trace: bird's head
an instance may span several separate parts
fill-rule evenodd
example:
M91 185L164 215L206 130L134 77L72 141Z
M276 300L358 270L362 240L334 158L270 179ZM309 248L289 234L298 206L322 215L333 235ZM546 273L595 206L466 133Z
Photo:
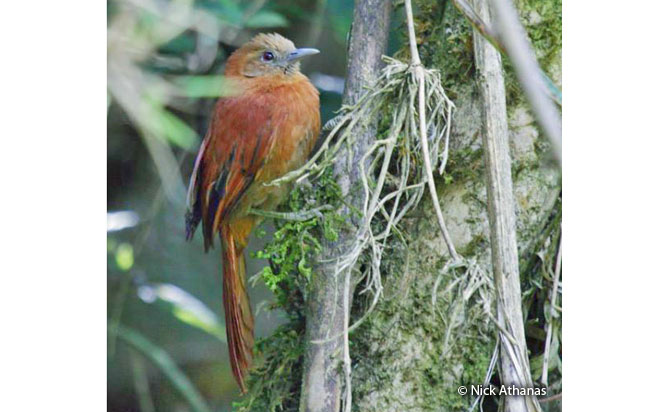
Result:
M296 48L293 42L276 33L270 34L260 34L256 36L233 53L227 60L225 74L233 76L242 76L250 78L265 76L292 76L299 73L301 58L319 53L319 50L312 48Z

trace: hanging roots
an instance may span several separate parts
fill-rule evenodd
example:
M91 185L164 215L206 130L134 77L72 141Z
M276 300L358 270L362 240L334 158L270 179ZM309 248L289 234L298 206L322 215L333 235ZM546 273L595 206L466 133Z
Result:
M350 169L358 166L362 180L364 201L360 211L362 218L354 244L347 254L339 258L337 274L349 272L367 251L368 261L363 278L364 285L362 293L372 293L371 304L366 313L348 329L353 330L362 323L378 302L383 290L380 271L384 248L390 235L395 234L401 242L406 243L398 225L402 218L420 202L430 172L425 170L423 159L423 149L419 133L419 113L417 109L418 88L417 67L385 56L383 60L388 63L356 104L342 107L335 118L326 124L324 128L328 133L321 148L305 166L271 183L276 184L286 181L319 177L331 165L343 146L350 149L355 143L356 135L351 130L383 115L390 120L386 134L376 140L356 165L349 164ZM441 85L439 71L420 68L424 72L426 107L426 125L428 133L428 151L433 167L443 174L448 156L451 121L454 104L446 95ZM352 151L348 150L350 162ZM340 137L333 143L335 136Z
M323 126L328 133L322 146L309 162L302 167L269 184L273 185L294 180L298 182L320 176L330 167L343 148L348 148L349 170L356 166L359 170L362 182L364 201L359 211L363 217L357 230L355 241L347 253L338 258L337 275L349 275L364 254L366 264L361 279L363 285L361 293L370 294L371 302L365 313L344 332L345 336L360 325L374 309L382 294L381 266L384 250L391 235L406 245L399 223L406 214L418 205L435 170L440 174L444 173L448 156L452 114L455 107L442 88L439 71L417 65L411 65L384 55L385 67L356 104L343 106L336 117ZM445 296L449 304L443 356L445 357L456 340L461 325L484 316L484 320L495 319L492 313L493 287L490 277L474 260L468 260L457 255L450 239L446 239L450 256L449 262L437 276L433 290L433 306L438 296ZM388 124L383 123L383 131L356 165L352 165L352 147L357 136L353 131L356 126L363 126L381 116L388 120ZM438 222L444 238L448 236L441 214L437 197L431 192L434 207L439 214ZM419 111L419 81L423 81L425 104L425 110ZM420 116L425 117L426 142L428 147L424 148L420 132ZM344 361L347 372L346 392L350 393L350 361L346 355ZM439 281L448 276L453 276L444 290L438 290ZM489 378L496 362L492 362L488 374ZM426 153L430 156L430 162L423 161ZM341 337L341 333L329 339Z

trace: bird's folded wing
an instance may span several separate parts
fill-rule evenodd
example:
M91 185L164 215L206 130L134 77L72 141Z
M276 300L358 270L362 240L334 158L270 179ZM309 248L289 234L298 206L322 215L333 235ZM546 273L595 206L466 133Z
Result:
M188 197L188 209L186 220L188 239L192 236L200 220L203 220L204 243L207 250L213 245L213 238L225 216L231 211L254 180L257 173L264 164L270 150L274 145L276 130L272 117L272 107L266 98L241 96L223 99L217 104L211 125L200 150L191 181Z

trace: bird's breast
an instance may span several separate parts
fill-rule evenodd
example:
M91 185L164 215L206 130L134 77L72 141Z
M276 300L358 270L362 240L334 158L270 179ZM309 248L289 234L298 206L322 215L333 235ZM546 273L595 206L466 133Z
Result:
M260 209L273 210L285 199L291 188L291 184L287 183L278 186L266 185L270 182L300 167L305 164L318 138L320 127L319 97L317 91L306 79L304 84L294 84L274 90L273 95L268 96L271 123L274 135L273 143L260 169L256 174L254 181L241 201L239 212L244 212L251 207Z
M272 180L300 167L305 163L316 142L320 128L319 98L317 90L307 80L303 82L289 85L276 91L274 100L275 104L272 116L272 122L276 130L276 138L268 156L261 178L266 181Z

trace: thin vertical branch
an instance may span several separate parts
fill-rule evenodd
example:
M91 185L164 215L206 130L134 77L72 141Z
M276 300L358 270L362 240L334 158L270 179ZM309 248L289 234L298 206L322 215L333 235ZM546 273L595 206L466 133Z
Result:
M562 161L562 140L561 117L553 102L546 94L547 87L541 75L541 70L538 65L532 48L526 33L520 22L518 14L510 0L491 0L495 17L495 21L498 33L508 55L513 64L520 83L535 115L544 132L551 141L554 153L561 169Z
M424 69L419 54L416 41L411 0L405 0L405 5L407 20L411 58L411 63L414 67L416 77L418 84L418 100L419 122L419 129L426 177L438 224L441 231L450 255L454 261L459 261L460 257L457 252L454 246L447 229L439 202L433 175L433 169L431 164L430 153L427 136L425 108L425 86Z
M511 173L511 161L509 151L507 117L504 82L500 53L480 34L474 31L474 52L482 101L484 158L486 168L487 192L492 259L496 297L497 320L501 345L500 366L501 378L503 385L514 385L520 387L531 387L532 383L526 345L523 320L516 234L516 224ZM504 400L506 412L524 412L541 410L535 397L506 396ZM491 25L491 19L487 3L483 0L474 0L479 16Z

